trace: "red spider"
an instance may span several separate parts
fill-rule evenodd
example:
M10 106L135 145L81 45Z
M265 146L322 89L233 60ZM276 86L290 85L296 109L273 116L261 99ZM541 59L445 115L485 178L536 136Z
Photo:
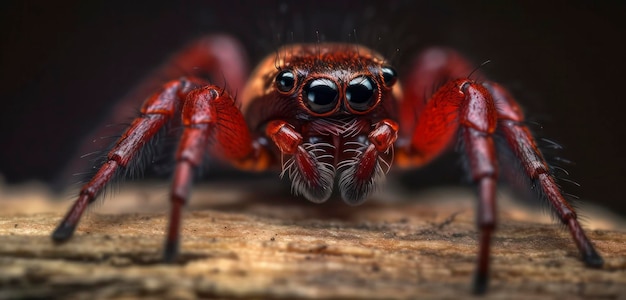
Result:
M417 57L400 85L396 72L381 55L363 46L336 43L297 44L284 47L262 60L247 82L245 61L239 43L226 37L212 36L200 40L174 58L174 62L190 74L209 73L215 78L224 77L232 90L243 91L235 100L227 90L197 76L188 76L170 81L144 102L140 114L108 153L107 158L90 181L82 187L77 200L52 235L54 242L66 241L71 237L85 209L112 178L138 159L139 153L166 125L183 123L184 127L175 157L176 162L171 190L171 214L164 252L165 261L173 261L178 253L181 208L189 197L194 172L208 155L224 159L240 169L252 171L279 169L291 179L293 192L317 203L327 201L336 186L345 202L356 205L366 200L393 164L403 168L418 168L430 162L460 140L463 152L467 159L469 175L478 188L478 207L479 249L473 290L478 293L485 292L488 279L490 240L495 226L496 186L498 171L494 134L501 134L522 166L526 176L535 182L561 220L569 229L586 265L590 267L601 267L603 262L579 224L574 210L565 200L524 121L522 111L507 90L492 81L477 82L468 78L474 68L457 53L448 49L432 48ZM447 80L428 100L423 94L443 78Z

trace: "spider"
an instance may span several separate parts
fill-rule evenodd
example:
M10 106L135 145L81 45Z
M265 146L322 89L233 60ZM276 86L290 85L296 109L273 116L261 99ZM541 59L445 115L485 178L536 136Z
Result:
M456 143L467 161L467 172L478 191L477 219L479 247L473 286L475 293L485 293L488 283L490 242L496 223L496 188L499 168L494 138L499 134L521 165L525 175L536 184L562 222L569 230L585 264L590 267L602 267L603 261L584 232L573 209L565 199L524 120L522 111L509 92L499 84L489 80L478 82L468 76L477 70L457 52L444 48L429 48L415 58L402 79L383 56L364 46L345 43L320 43L287 45L264 58L248 78L242 47L234 39L224 36L209 36L200 39L175 56L173 63L183 68L190 75L167 82L144 102L140 113L111 149L93 177L80 190L78 198L51 236L54 241L63 242L71 237L84 211L110 181L144 156L141 152L168 126L180 123L183 127L176 152L171 191L171 213L164 249L164 261L173 261L178 255L181 210L190 196L192 177L207 157L223 159L241 170L258 171L273 169L290 178L293 192L313 202L323 203L336 191L347 204L356 205L364 202L380 184L391 167L419 168L432 161ZM235 98L225 86L216 85L200 76L201 72L226 79L231 90L243 91ZM444 78L445 82L428 97L423 93Z

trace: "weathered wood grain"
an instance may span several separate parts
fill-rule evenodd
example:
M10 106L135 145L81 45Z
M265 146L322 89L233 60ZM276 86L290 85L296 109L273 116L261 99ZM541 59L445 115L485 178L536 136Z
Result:
M410 197L381 195L359 207L351 207L337 201L316 205L294 197L243 191L239 188L210 186L198 186L183 221L182 254L177 264L167 265L160 262L164 228L167 224L167 183L123 186L120 192L86 216L72 240L62 245L53 245L49 235L70 203L66 201L51 202L56 197L37 187L2 187L0 206L0 298L181 298L260 298L334 298L357 299L420 298L455 299L471 297L470 286L477 248L472 193L466 190L450 189L423 192ZM499 203L499 226L493 242L492 273L489 294L483 299L626 299L626 236L622 220L605 212L589 211L585 222L589 235L607 262L603 269L588 269L583 266L568 232L540 212L530 212L505 199Z

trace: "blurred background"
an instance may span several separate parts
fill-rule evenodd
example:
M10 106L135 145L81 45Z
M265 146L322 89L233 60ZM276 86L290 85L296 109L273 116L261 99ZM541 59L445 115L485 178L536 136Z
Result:
M110 124L113 106L173 53L190 41L204 34L227 33L242 41L253 64L281 44L290 42L341 41L358 41L393 57L394 64L401 72L412 56L427 46L438 45L453 47L478 64L487 60L492 61L482 69L485 74L509 88L525 109L530 119L543 125L533 127L542 136L560 143L564 148L557 155L575 162L565 167L580 187L564 182L564 188L584 200L604 206L626 216L626 200L620 186L625 182L626 158L622 153L626 130L622 120L625 104L623 88L626 78L626 6L623 1L478 1L470 4L465 1L178 1L78 1L3 1L0 7L0 174L8 185L41 180L60 190L68 181L68 166L83 154L76 151L81 144L94 139L95 130ZM458 173L440 172L442 176L428 176L432 182L453 183Z

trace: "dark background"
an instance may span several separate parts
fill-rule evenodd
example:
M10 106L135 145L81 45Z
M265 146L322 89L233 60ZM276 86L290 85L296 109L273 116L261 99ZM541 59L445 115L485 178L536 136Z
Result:
M582 187L568 186L564 187L583 198L626 215L626 201L622 188L625 180L626 159L622 153L625 132L622 118L625 98L626 12L623 1L553 1L547 4L533 1L481 1L469 4L464 1L384 1L376 2L346 1L334 3L330 1L174 1L167 3L152 1L5 1L0 6L0 102L0 173L9 184L37 179L57 184L67 164L81 155L74 151L96 127L105 125L112 106L173 52L194 38L207 33L228 33L242 40L253 62L275 49L277 44L293 41L337 40L342 41L357 40L384 53L397 53L393 60L400 72L412 54L429 45L453 46L475 62L492 61L482 69L491 78L507 86L522 104L530 117L544 126L535 128L541 135L561 143L565 149L558 154L576 163L566 168Z

